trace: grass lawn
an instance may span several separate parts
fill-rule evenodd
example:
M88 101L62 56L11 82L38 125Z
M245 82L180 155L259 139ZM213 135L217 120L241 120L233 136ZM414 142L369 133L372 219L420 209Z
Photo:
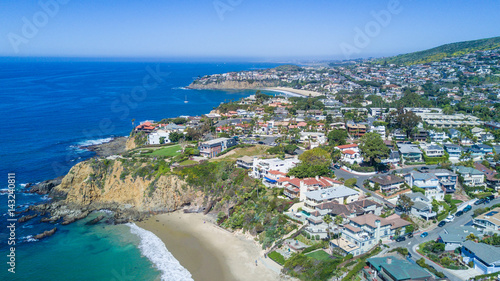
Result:
M451 202L453 204L458 204L463 203L463 201L455 199L452 199Z
M192 160L186 160L184 161L179 163L179 165L183 166L188 165L196 164L199 162Z
M158 149L148 155L155 156L176 156L180 154L179 150L181 150L181 146L179 145L174 145L170 146L166 146L168 147Z
M331 260L331 259L329 254L322 250L317 250L319 251L316 251L305 254L306 256L311 257L317 260L323 261L327 261Z
M269 147L267 146L259 145L255 145L251 147L237 148L233 150L222 156L221 155L221 159L228 160L235 160L243 156L253 156L264 155ZM216 159L210 160L211 161L221 160L217 157Z

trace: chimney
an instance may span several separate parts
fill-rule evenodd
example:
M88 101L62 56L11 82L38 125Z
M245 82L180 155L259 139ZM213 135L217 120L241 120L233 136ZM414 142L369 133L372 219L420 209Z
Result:
M315 179L318 180L319 180L319 176L315 176Z
M387 264L392 264L392 258L388 257L387 260Z

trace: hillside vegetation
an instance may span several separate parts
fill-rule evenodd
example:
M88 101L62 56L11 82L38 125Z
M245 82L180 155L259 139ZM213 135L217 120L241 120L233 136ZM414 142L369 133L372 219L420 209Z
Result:
M482 39L469 41L459 42L447 44L430 49L422 51L405 54L378 60L377 63L402 64L408 65L417 64L428 63L442 60L444 58L448 58L455 57L470 53L477 51L485 51L500 48L500 37L494 37L492 38Z

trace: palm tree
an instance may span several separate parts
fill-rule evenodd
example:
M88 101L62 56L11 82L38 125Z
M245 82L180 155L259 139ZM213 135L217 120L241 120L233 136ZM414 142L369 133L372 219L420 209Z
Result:
M342 224L343 220L343 218L339 215L337 215L334 220L334 223L339 226ZM337 245L339 245L340 232L338 233L337 234Z
M327 235L329 239L330 237L330 224L331 224L333 220L331 216L328 214L324 216L323 221L328 224L327 231Z

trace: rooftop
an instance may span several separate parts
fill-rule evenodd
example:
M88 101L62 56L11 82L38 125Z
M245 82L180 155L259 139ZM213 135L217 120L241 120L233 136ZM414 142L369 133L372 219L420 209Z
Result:
M498 247L493 246L483 243L476 243L472 241L468 240L464 241L462 246L466 248L470 251L474 253L477 257L483 261L488 264L493 264L497 266L500 266L500 251Z
M389 256L385 257L374 257L367 259L367 263L371 264L375 268L379 271L383 268L383 269L397 280L402 280L413 279L411 280L420 279L424 279L433 277L432 274L416 264L411 263L405 260L400 259L395 256Z
M306 196L308 199L317 200L315 201L332 200L338 198L355 195L359 194L359 192L355 191L355 190L342 185L342 186L333 187L321 190L317 190L306 192Z

